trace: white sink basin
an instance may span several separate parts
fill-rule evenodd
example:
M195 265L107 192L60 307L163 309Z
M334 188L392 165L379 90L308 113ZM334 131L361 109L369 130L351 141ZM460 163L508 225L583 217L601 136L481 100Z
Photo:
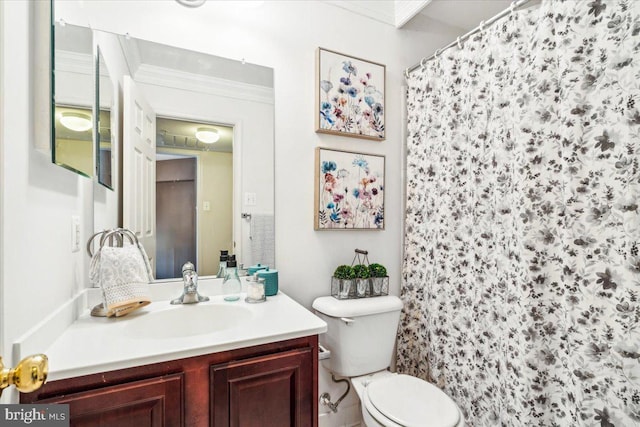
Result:
M215 304L208 303L188 304L171 306L167 303L167 309L142 313L136 316L132 316L128 319L123 318L122 324L125 334L134 338L141 338L156 339L188 337L213 333L238 327L245 323L253 317L252 311L245 307L231 303L223 303Z

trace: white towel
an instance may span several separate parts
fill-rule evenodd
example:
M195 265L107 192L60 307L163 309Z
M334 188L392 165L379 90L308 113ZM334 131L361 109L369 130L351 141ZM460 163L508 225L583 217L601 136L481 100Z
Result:
M100 286L102 290L103 302L108 317L114 316L118 317L123 316L134 310L147 305L151 302L149 284L152 279L148 258L142 246L137 242L132 244L126 243L121 247L115 247L105 246L100 248L91 260L90 277L91 282Z
M274 233L275 227L273 214L251 214L250 239L252 264L258 263L272 267L275 265L275 238Z

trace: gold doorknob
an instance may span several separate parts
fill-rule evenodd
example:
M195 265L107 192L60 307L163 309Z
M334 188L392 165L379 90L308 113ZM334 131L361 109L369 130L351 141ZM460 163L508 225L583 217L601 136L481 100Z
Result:
M42 354L38 354L25 357L14 369L5 368L0 356L0 397L4 388L13 385L21 392L27 393L37 390L45 383L48 372L48 359L46 355Z

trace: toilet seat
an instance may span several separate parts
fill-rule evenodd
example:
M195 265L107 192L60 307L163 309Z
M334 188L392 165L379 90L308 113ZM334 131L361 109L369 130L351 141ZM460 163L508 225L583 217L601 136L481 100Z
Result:
M387 427L394 427L398 426L407 427L456 427L460 421L460 413L455 403L441 390L435 386L418 378L407 375L399 374L377 379L368 384L363 394L362 402L369 414L379 423Z

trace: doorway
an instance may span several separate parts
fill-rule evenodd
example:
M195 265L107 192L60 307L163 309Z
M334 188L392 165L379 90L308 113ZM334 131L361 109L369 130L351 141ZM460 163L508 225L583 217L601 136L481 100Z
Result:
M233 220L234 186L234 160L237 154L233 148L235 131L233 126L163 117L158 116L157 120L156 139L156 158L159 164L165 159L177 159L194 158L197 165L194 182L196 199L195 204L195 242L196 251L190 260L196 267L199 276L215 275L218 270L220 249L233 251L233 234L235 225ZM162 272L162 276L156 272L157 279L174 270L177 275L170 278L181 278L181 263L177 260L171 260L169 251L165 262L174 264L171 270ZM220 138L216 141L203 142L196 136L202 129L206 128L215 132ZM170 198L166 204L176 205L178 198ZM184 213L183 208L177 208L181 222L180 212ZM169 245L182 242L168 241ZM174 176L167 179L175 182ZM164 190L158 187L158 194Z
M197 161L195 157L165 159L156 162L156 230L157 234L156 253L156 279L163 279L182 277L182 265L187 262L192 262L197 267L196 231L197 187Z

